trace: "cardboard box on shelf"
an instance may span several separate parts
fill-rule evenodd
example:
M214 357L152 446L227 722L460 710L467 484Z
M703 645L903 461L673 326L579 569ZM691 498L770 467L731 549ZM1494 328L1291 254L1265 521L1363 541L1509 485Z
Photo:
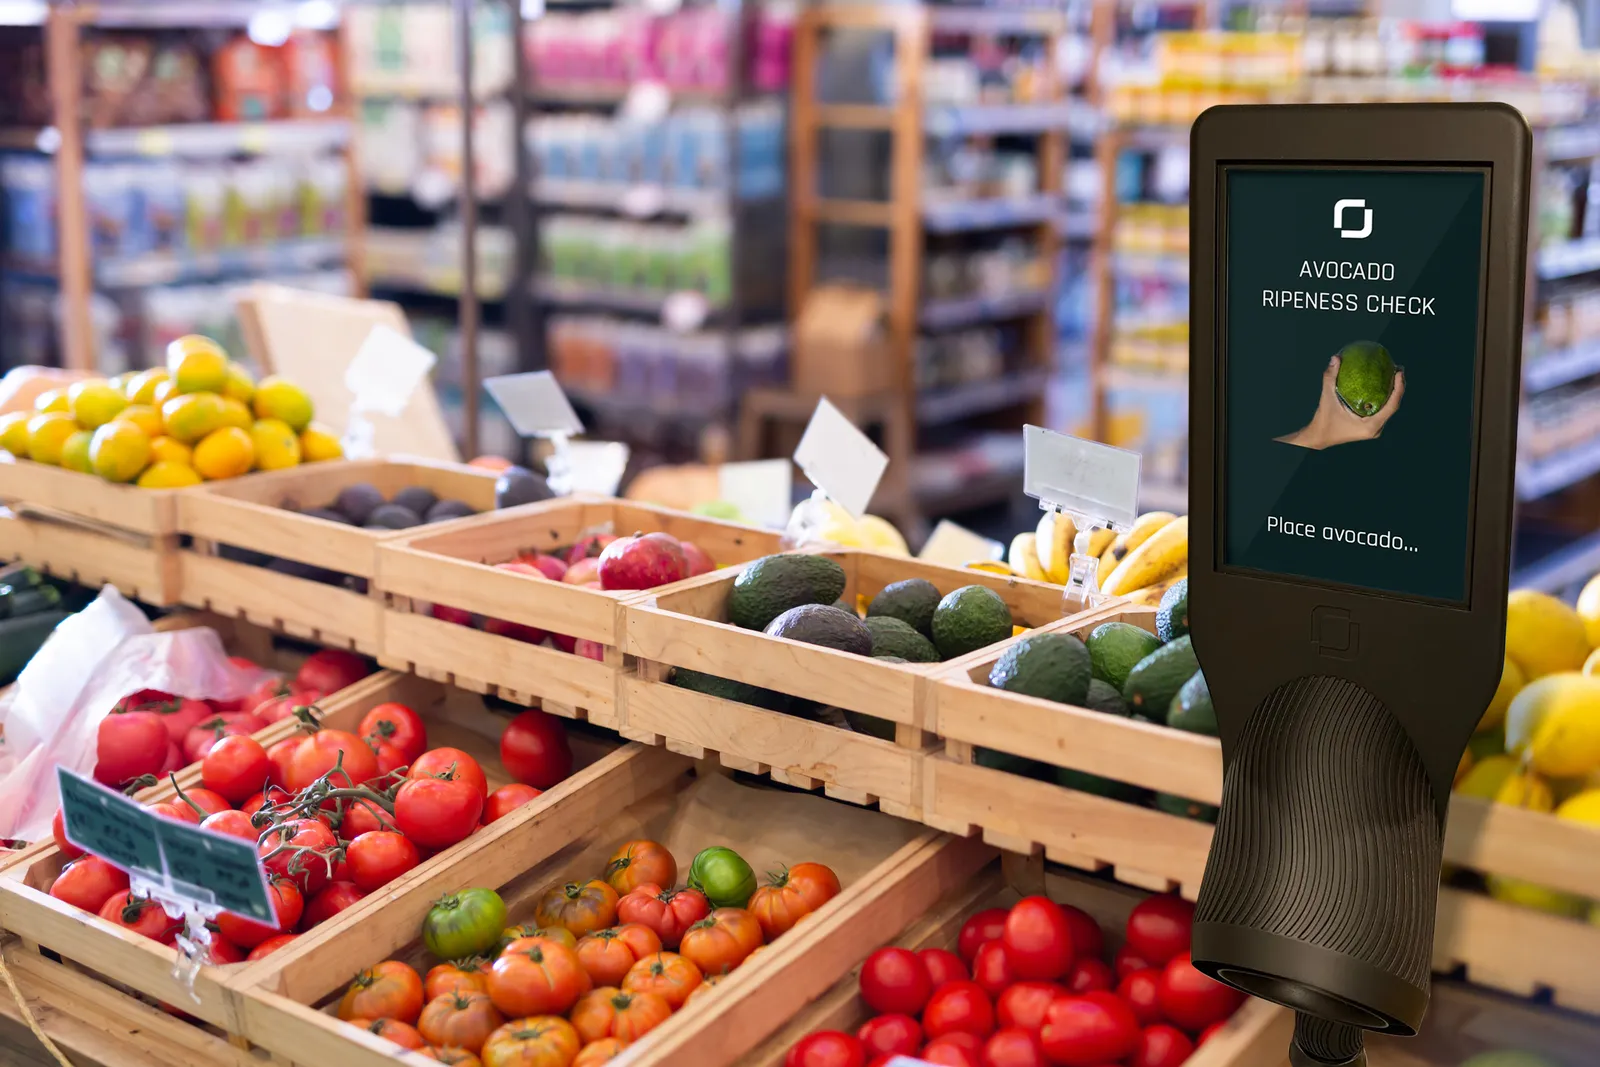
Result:
M837 397L865 397L889 390L894 384L894 367L882 324L885 301L876 291L841 285L825 285L809 293L794 326L792 365L793 386L798 393Z

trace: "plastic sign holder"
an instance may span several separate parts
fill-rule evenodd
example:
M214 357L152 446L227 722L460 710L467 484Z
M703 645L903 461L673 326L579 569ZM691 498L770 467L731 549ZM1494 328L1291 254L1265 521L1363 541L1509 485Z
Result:
M432 371L437 361L433 352L386 325L374 326L346 369L344 380L353 397L343 441L344 454L351 458L368 458L375 454L376 428L367 416L374 413L397 419L403 415L412 395Z
M794 463L816 488L810 497L796 508L788 523L783 542L789 548L816 542L829 521L827 502L835 503L858 521L865 513L888 464L887 455L825 397L820 399L794 454Z
M1024 427L1024 492L1040 502L1041 509L1070 517L1074 521L1075 537L1064 594L1066 615L1099 606L1108 599L1099 589L1098 558L1090 552L1094 533L1102 528L1125 534L1137 518L1141 457L1139 453L1050 431L1032 424Z
M156 815L130 799L68 769L56 767L66 836L70 843L109 862L129 874L131 892L150 898L172 914L184 916L184 928L178 938L179 954L174 974L190 992L210 939L205 923L224 911L261 923L272 924L274 916L266 875L254 843Z
M553 451L546 461L547 482L557 495L569 495L574 489L574 463L571 453L572 437L584 432L584 426L555 377L549 370L492 377L484 380L484 386L520 437L542 439L550 441Z
M793 464L790 458L724 463L718 468L718 499L736 507L745 520L768 527L783 527L788 521L793 505Z

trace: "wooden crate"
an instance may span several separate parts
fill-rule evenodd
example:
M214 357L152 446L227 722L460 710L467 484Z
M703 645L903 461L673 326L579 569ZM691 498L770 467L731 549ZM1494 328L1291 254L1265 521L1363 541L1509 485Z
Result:
M526 551L549 551L596 531L620 535L660 531L697 544L720 565L731 567L780 550L778 533L704 518L650 505L608 499L575 497L524 506L457 522L447 530L418 532L380 547L379 584L387 597L381 657L383 664L559 714L615 728L618 723L615 708L617 678L623 665L621 607L640 593L610 592L547 581L494 568ZM438 620L429 613L436 603L601 644L605 660L592 659Z
M893 664L741 629L727 622L726 604L736 575L717 573L634 600L626 605L627 633L623 651L639 661L621 681L624 736L697 757L715 752L726 767L772 776L776 780L860 804L878 803L883 811L918 819L922 802L921 761L931 742L923 712L942 664ZM842 565L848 578L844 598L871 597L891 582L924 577L945 593L973 583L988 586L1005 598L1017 623L1034 626L1060 619L1063 603L1061 587L856 550L823 552ZM687 668L876 717L893 725L894 742L676 687L665 682L672 667Z
M480 512L494 509L494 474L465 466L416 460L371 460L320 463L197 487L178 498L177 527L194 541L179 557L183 602L247 620L298 637L377 656L382 604L373 580L377 569L376 547L385 540L416 531L373 531L301 515L280 505L291 502L305 509L330 505L342 489L365 481L388 496L409 485L426 486L442 498L460 499ZM352 589L304 579L222 556L223 546L284 558L350 576Z
M833 917L859 912L902 924L935 900L926 878L931 867L977 869L991 853L976 841L949 846L944 836L860 809L840 811L825 799L736 784L714 773L696 777L688 759L662 749L634 744L624 749L605 775L570 780L546 795L555 801L517 826L487 828L483 844L447 868L415 871L393 885L381 901L366 901L349 910L352 920L336 932L313 931L236 979L246 1036L301 1067L392 1067L399 1050L335 1019L331 1007L356 970L391 957L426 966L428 959L419 942L420 922L440 894L468 886L495 887L509 905L509 923L529 920L534 897L548 885L595 876L614 849L633 837L663 838L678 857L681 882L693 853L670 839L687 826L698 847L720 843L742 851L759 870L776 863L775 855L831 862L844 882L844 893L725 981L719 990L765 996L781 991L791 1011L838 979L860 950L856 929L834 931ZM705 1067L699 1048L683 1036L696 1031L699 1006L684 1010L636 1046L640 1064ZM749 1048L767 1031L746 1031L743 1038ZM766 814L752 818L754 805Z
M987 685L988 672L1009 642L954 664L935 680L930 727L945 740L945 750L925 760L925 822L959 835L980 835L991 844L1091 871L1111 869L1119 881L1159 891L1175 890L1192 899L1197 895L1214 828L1208 824L972 763L977 745L1216 805L1222 794L1221 744L1214 738L993 689ZM1523 995L1549 989L1557 1004L1600 1013L1600 926L1499 902L1481 893L1446 887L1441 892L1434 961L1438 971L1460 968L1474 982ZM1600 830L1459 794L1452 797L1443 852L1446 863L1473 873L1506 876L1589 898L1600 896ZM1047 629L1085 634L1104 621L1120 620L1154 630L1152 609L1112 606L1091 616L1065 620Z
M0 564L21 561L51 576L93 587L111 585L128 597L159 607L179 603L181 574L176 534L148 534L96 524L13 502L10 510L0 507ZM60 472L93 484L140 494L167 492L132 489L73 472ZM9 466L0 462L0 471Z

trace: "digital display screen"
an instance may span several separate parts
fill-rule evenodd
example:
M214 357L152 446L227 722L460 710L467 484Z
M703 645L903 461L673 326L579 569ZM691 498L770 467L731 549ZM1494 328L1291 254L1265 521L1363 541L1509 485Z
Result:
M1223 567L1455 603L1466 602L1489 171L1485 168L1230 167L1223 167L1224 246L1219 307L1223 432Z

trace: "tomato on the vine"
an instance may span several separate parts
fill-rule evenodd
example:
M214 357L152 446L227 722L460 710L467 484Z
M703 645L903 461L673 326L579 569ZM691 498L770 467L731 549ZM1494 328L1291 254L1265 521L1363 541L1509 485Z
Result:
M378 762L372 748L358 736L344 730L322 729L301 742L290 762L288 788L300 792L327 774L333 787L343 789L371 781L378 776ZM339 769L337 774L332 773L337 765Z
M204 949L205 962L214 965L225 965L246 961L246 951L241 947L224 938L213 931Z
M85 911L96 913L115 895L128 889L130 880L127 874L99 857L91 855L85 855L64 867L49 889L50 895Z
M1113 994L1105 992L1092 992L1080 997L1060 997L1050 1005L1040 1036L1047 1058L1061 1067L1092 1067L1121 1061L1132 1052L1138 1041L1139 1027L1131 1008Z
M819 1031L806 1036L791 1047L785 1058L785 1067L866 1067L868 1054L861 1041L854 1036L838 1031Z
M1180 1067L1195 1050L1196 1045L1189 1037L1175 1027L1164 1024L1150 1025L1140 1032L1138 1042L1132 1055L1127 1062L1129 1067Z
M324 922L357 903L367 894L352 882L335 880L331 882L307 902L304 913L304 925L308 928Z
M176 821L196 825L201 822L201 816L192 806L180 800L173 800L159 802L148 805L147 810L154 814Z
M879 1015L868 1020L857 1031L856 1036L870 1056L898 1055L915 1056L922 1044L922 1030L917 1020L910 1015L897 1013Z
M418 1019L422 1006L422 981L416 971L402 961L386 960L358 973L340 1000L337 1010L338 1018L348 1021L355 1019L392 1019L410 1023Z
M1165 1019L1194 1034L1231 1016L1244 1000L1244 994L1232 987L1216 981L1193 967L1189 953L1185 951L1168 962L1162 971L1157 990L1158 1003Z
M667 949L674 949L678 947L684 934L690 926L706 917L710 911L709 902L701 891L692 888L675 890L647 883L639 886L617 902L617 919L623 923L641 923L654 931Z
M410 762L396 746L384 741L373 741L369 739L369 745L372 749L376 760L377 774L374 780L385 785L391 784L400 777L404 777L404 772Z
M1002 1028L1020 1028L1036 1033L1040 1031L1044 1023L1046 1012L1053 1000L1065 994L1065 990L1058 984L1034 981L1023 981L1012 985L999 996L996 1005L998 1025Z
M159 904L146 897L136 896L125 890L112 895L102 906L99 912L101 918L155 941L168 943L182 926L182 919L171 915Z
M359 798L347 801L344 807L339 828L342 836L348 839L353 839L365 833L375 831L397 831L394 815L372 800Z
M272 764L264 748L252 737L233 736L219 739L203 758L201 766L201 779L204 786L225 798L231 803L240 803L261 790L270 782Z
M251 949L277 936L294 931L304 913L304 898L294 881L281 876L270 876L268 885L275 922L271 925L260 923L223 911L216 919L217 930L229 941L246 949Z
M236 719L230 720L222 716L214 716L199 723L186 734L181 746L184 759L188 762L200 762L216 743L226 736L248 736L262 727ZM260 723L260 719L254 719L253 723Z
M922 1022L926 1035L931 1039L957 1033L968 1033L980 1038L987 1037L995 1028L994 1010L988 998L981 988L972 981L949 983L933 993L923 1010Z
M168 732L170 740L181 744L190 729L213 714L213 709L203 701L181 698L142 706L139 710L152 711L160 717ZM219 706L216 711L230 710Z
M590 933L577 942L576 949L580 962L596 987L620 986L627 973L638 960L660 951L662 946L659 936L650 928L640 923L626 923L619 926Z
M860 991L863 999L872 1010L881 1014L895 1014L919 1015L929 1000L933 985L921 957L907 949L892 946L875 950L863 963L859 977Z
M492 966L488 979L488 991L496 1007L510 1018L564 1014L593 987L574 950L559 942L543 938L528 938L514 941L503 950Z
M1015 1028L1006 1028L999 1030L988 1038L983 1047L982 1056L983 1067L1047 1067L1047 1059L1037 1033L1025 1029Z
M293 758L305 738L298 735L278 740L265 750L271 765L270 774L272 785L287 789L291 771Z
M1174 894L1164 894L1146 898L1134 908L1127 922L1126 945L1152 966L1161 967L1173 958L1190 951L1194 904Z
M980 946L974 958L972 968L972 979L991 1000L998 998L1006 989L1019 979L1008 949L1004 941L991 941Z
M1061 978L1068 972L1076 955L1069 923L1060 905L1042 896L1031 896L1020 901L1011 908L1004 923L1001 940L1005 944L1014 972L1019 978L1052 981Z
M1131 972L1116 987L1116 994L1130 1006L1141 1026L1149 1026L1162 1021L1163 1017L1158 1000L1158 994L1161 972L1153 967Z
M675 858L664 846L649 840L633 840L627 842L615 851L607 862L603 876L620 897L645 884L670 886L676 883L678 870Z
M531 709L520 714L506 727L500 741L500 753L503 766L516 780L541 789L549 789L570 776L573 766L573 757L564 726L558 718L540 710Z
M356 733L375 745L380 742L386 742L395 746L402 755L405 763L411 763L427 750L427 730L421 716L412 708L396 702L386 702L373 707L360 720Z
M491 792L486 800L482 814L482 820L485 826L492 823L542 795L542 791L522 783L510 783Z
M399 833L383 831L370 831L356 836L346 847L346 862L351 881L364 892L372 892L417 866L420 861L418 850L410 839Z
M234 803L217 792L208 788L197 787L182 791L176 802L182 803L186 799L188 803L201 809L204 814L199 816L202 821L212 815L233 809Z
M394 819L400 831L424 848L443 850L463 840L479 827L484 798L468 780L424 777L410 777L399 789L394 799Z
M945 984L955 981L965 981L970 979L970 973L966 964L957 954L946 949L936 948L926 948L918 951L918 955L928 972L931 982L931 988L936 989Z
M408 773L410 779L432 778L460 780L470 784L481 799L486 799L489 792L485 775L479 763L467 753L459 749L448 747L431 749L414 760Z
M958 936L958 951L961 958L969 967L980 945L988 941L999 939L1004 932L1008 911L1002 908L992 908L974 914L963 925Z
M293 880L304 896L311 896L320 891L331 879L332 860L338 848L338 840L326 824L317 819L301 818L274 827L264 833L258 843L258 852L268 873L283 875ZM285 850L270 858L266 858L280 848Z
M679 953L706 976L731 972L763 943L761 926L747 910L735 908L718 908L691 927L682 938Z

